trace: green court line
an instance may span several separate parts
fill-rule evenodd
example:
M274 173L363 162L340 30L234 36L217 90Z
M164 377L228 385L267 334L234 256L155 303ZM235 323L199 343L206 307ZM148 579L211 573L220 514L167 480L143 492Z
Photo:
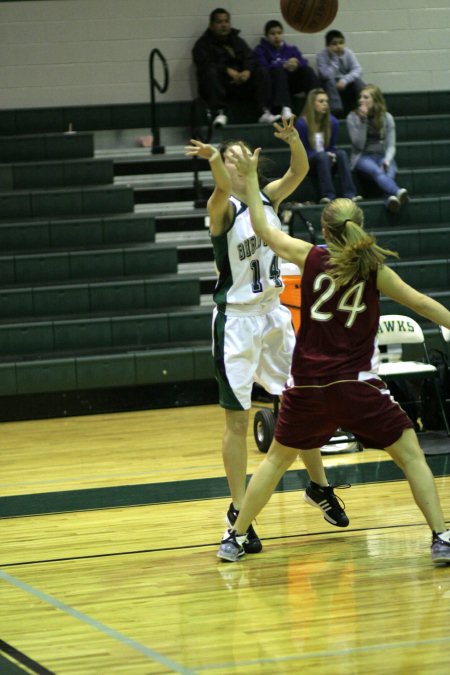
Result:
M228 497L229 491L225 477L208 478L97 488L6 496L0 498L0 517L4 518L43 515L81 511L117 508ZM347 466L327 467L327 475L330 483L334 485L349 483L354 485L378 482L387 482L405 479L403 474L392 461L378 461ZM289 470L277 486L277 492L287 492L304 489L309 481L306 470ZM450 475L450 454L427 456L427 461L435 476Z

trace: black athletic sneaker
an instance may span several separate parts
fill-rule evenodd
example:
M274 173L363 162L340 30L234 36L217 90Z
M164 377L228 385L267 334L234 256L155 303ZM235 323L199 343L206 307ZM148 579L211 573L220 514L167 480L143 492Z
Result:
M318 508L322 511L325 520L334 525L340 527L347 527L349 524L349 520L344 510L345 506L344 502L334 494L333 487L344 488L351 487L347 484L338 486L331 486L323 487L311 481L304 493L304 500L309 504ZM342 508L339 502L342 501Z
M252 525L250 525L247 530L247 541L243 545L245 552L249 554L259 553L262 549L262 544L254 529ZM233 503L230 504L226 517L226 521L231 529L233 527L237 519L239 512L234 507Z

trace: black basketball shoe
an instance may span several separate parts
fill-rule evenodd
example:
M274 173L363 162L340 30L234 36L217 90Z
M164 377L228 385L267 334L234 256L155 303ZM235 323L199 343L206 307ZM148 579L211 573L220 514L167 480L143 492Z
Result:
M345 506L344 502L334 494L334 490L332 486L323 487L311 481L304 493L304 500L309 504L318 508L322 511L325 520L334 525L340 527L347 527L349 524L349 520L344 510ZM339 486L334 487L350 487L350 485L346 484Z

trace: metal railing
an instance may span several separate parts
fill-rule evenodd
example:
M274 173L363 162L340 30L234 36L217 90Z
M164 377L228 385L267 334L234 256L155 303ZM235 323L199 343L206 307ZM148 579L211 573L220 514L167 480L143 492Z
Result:
M153 137L153 141L151 150L152 154L161 154L165 152L165 147L160 144L160 129L157 118L155 95L156 90L163 94L167 89L169 84L169 73L166 59L165 58L159 49L155 48L150 52L149 59L149 78L150 88L151 110L151 125ZM164 81L162 86L155 76L155 58L158 57L164 69Z

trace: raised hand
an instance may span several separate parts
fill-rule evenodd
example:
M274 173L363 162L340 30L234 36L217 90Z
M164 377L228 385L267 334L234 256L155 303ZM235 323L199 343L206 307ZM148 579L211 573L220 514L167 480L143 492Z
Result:
M209 160L216 154L218 153L218 150L213 146L209 144L205 144L195 139L190 139L190 145L185 146L184 150L186 155L191 156L195 156Z
M281 122L275 122L273 126L275 129L274 136L285 142L290 145L293 142L299 140L298 132L294 125L295 118L294 114L288 119L283 118Z
M242 142L239 142L239 151L236 151L233 147L229 148L228 157L229 161L234 164L239 174L247 176L253 174L257 174L258 163L261 150L261 148L257 148L252 154L249 150Z

